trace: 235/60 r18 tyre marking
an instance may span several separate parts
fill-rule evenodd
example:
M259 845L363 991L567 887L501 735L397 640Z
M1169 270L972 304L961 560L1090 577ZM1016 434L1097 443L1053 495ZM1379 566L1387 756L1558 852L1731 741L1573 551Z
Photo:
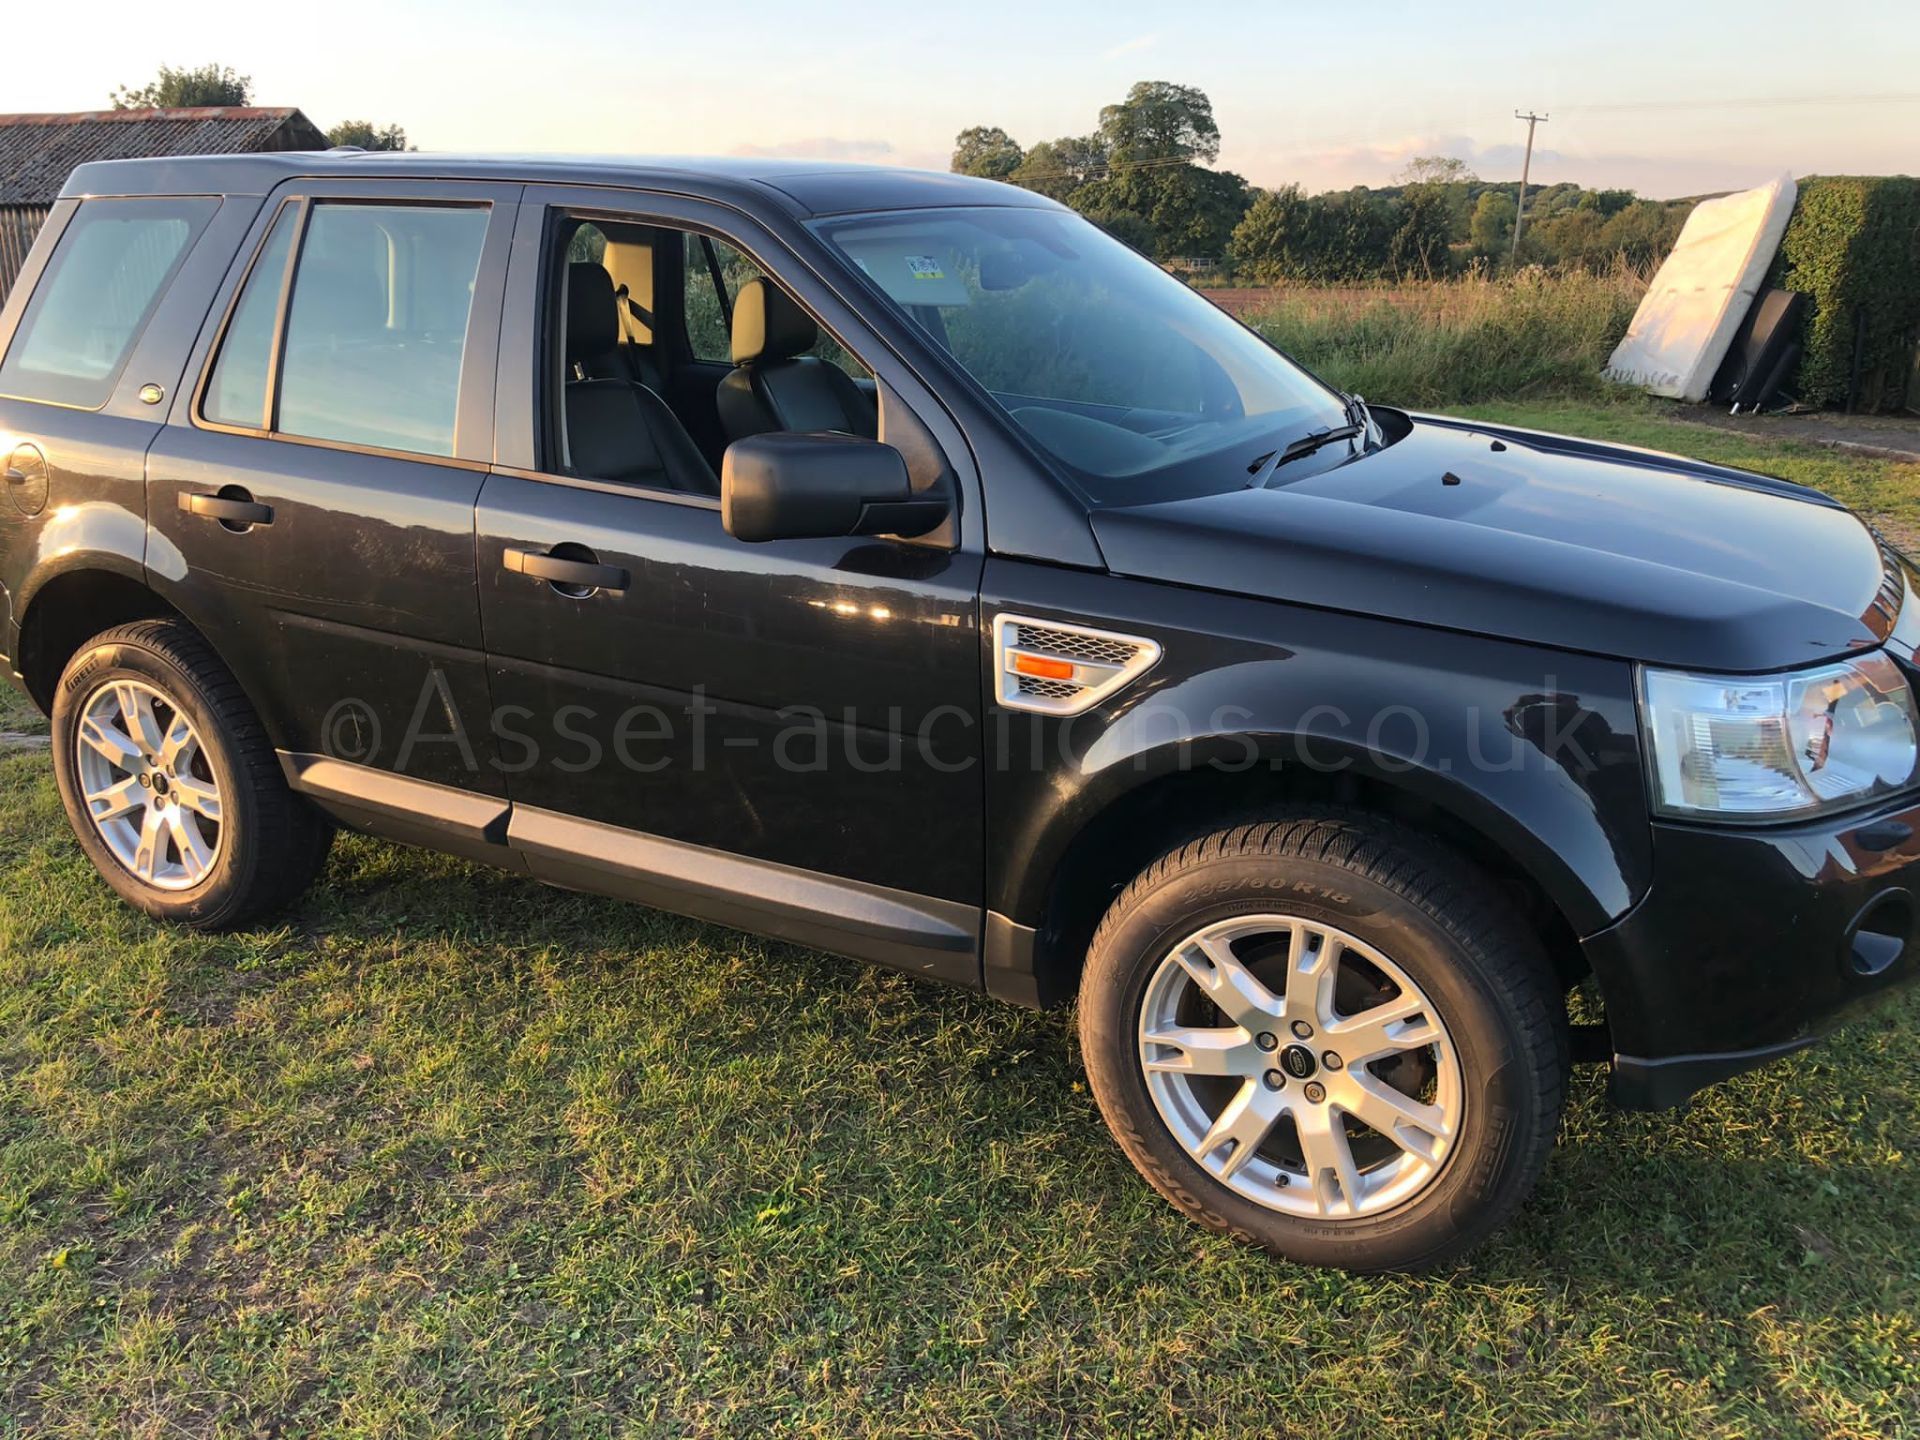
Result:
M222 840L222 796L197 733L177 703L153 685L119 677L95 689L83 703L76 734L75 769L89 819L114 858L141 882L163 890L187 890L203 881L217 860Z
M1144 991L1139 1020L1139 1058L1151 1098L1172 1135L1204 1170L1236 1193L1275 1212L1322 1220L1354 1219L1381 1213L1419 1194L1438 1176L1460 1131L1465 1094L1455 1048L1432 1004L1405 972L1377 949L1333 926L1292 916L1269 914L1237 917L1206 926L1175 945L1160 963Z

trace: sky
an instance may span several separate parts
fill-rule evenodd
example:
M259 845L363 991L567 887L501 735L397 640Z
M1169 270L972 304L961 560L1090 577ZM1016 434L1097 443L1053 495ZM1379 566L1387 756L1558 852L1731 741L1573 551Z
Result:
M385 0L361 6L186 0L78 5L18 1L0 28L12 57L0 107L13 112L104 109L115 86L144 82L160 66L220 62L252 77L256 104L298 106L322 128L347 118L400 123L420 149L448 151L804 155L945 169L957 130L997 123L1023 144L1093 130L1099 110L1145 78L1198 86L1211 97L1223 139L1219 163L1263 187L1298 182L1310 191L1389 182L1414 154L1453 154L1488 179L1517 178L1526 129L1515 108L1545 112L1534 155L1533 180L1627 187L1658 199L1738 188L1779 174L1920 172L1920 2L1849 0L1832 7L1769 0L1586 4L1295 3L1004 3L656 3L652 0Z

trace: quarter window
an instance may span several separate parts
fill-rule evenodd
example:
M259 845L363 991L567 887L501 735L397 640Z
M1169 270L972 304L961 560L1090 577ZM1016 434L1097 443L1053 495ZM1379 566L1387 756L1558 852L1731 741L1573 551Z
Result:
M93 200L83 203L70 221L26 309L14 341L0 369L0 393L85 408L104 406L118 381L135 342L190 245L213 212L215 201L197 198Z
M267 241L254 262L227 331L203 406L204 417L217 423L250 428L269 426L266 405L274 330L290 247L298 223L299 205L284 204Z

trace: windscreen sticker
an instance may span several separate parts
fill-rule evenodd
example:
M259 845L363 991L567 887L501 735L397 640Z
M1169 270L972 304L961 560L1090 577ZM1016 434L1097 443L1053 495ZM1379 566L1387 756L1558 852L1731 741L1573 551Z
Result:
M912 278L918 281L939 281L945 278L941 263L936 257L923 255L907 255L904 259Z

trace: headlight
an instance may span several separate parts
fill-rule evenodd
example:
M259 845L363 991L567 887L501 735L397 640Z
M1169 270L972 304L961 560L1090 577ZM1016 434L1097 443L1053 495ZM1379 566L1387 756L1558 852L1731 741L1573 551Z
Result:
M1886 655L1875 654L1842 664L1775 676L1731 677L1643 670L1643 719L1652 759L1656 809L1668 815L1764 819L1802 816L1907 788L1920 768L1915 703L1905 677Z

